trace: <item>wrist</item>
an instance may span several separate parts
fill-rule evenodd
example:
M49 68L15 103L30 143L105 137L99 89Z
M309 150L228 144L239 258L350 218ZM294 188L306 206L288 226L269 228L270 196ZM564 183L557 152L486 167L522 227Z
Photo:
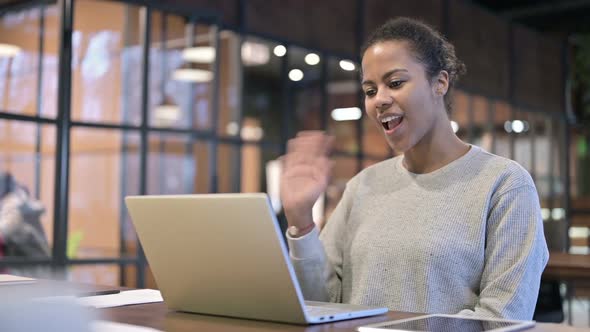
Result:
M287 231L289 235L293 238L298 238L303 236L311 232L316 226L314 222L312 222L307 225L300 227L294 225L289 227Z
M285 209L284 211L288 226L296 226L301 229L311 224L313 224L312 209L300 208L298 209Z

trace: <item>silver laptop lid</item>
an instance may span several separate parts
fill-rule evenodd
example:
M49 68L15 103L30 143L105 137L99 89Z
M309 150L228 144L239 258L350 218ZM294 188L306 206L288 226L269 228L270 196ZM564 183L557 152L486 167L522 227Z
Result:
M243 194L212 194L157 196L128 196L125 201L158 286L168 307L175 310L217 315L306 324L303 308L303 298L288 256L288 252L266 194L261 193Z

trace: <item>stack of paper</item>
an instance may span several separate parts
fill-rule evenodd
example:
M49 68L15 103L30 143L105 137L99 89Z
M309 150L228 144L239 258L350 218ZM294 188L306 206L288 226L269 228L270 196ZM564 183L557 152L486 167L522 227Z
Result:
M95 321L91 323L91 331L94 332L162 332L159 330L147 327L140 326L120 323L105 321Z
M154 303L163 301L160 291L151 289L138 289L134 290L122 291L116 294L82 297L76 300L77 303L87 307L104 308L138 304Z

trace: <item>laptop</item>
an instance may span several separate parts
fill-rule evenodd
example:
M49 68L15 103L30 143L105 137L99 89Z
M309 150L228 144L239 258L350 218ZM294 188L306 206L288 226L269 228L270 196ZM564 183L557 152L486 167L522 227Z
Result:
M127 196L125 201L148 262L165 302L170 309L187 312L298 324L315 324L377 315L387 312L387 308L355 305L304 301L285 243L267 195L263 193L242 194L213 194L150 196Z

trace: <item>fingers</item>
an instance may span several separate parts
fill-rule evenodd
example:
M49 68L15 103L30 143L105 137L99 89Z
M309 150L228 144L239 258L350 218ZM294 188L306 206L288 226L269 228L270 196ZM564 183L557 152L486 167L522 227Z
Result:
M282 158L283 166L281 176L286 176L292 178L312 178L319 181L327 183L331 175L334 163L331 159L324 157L310 158L300 154L289 154Z
M318 162L317 167L313 170L315 170L315 178L321 181L322 181L322 185L325 189L329 182L331 177L332 171L334 165L334 161L331 160L326 158L322 158L320 162Z
M281 157L283 166L283 172L287 172L293 175L293 172L299 173L298 167L299 168L321 169L320 164L327 163L334 144L334 137L327 135L321 131L305 131L297 134L296 137L288 141L287 146L287 154Z
M316 156L325 155L329 155L334 144L334 137L326 134L322 131L304 131L298 133L295 138L288 141L287 149L288 153L297 152L303 152L309 155Z

